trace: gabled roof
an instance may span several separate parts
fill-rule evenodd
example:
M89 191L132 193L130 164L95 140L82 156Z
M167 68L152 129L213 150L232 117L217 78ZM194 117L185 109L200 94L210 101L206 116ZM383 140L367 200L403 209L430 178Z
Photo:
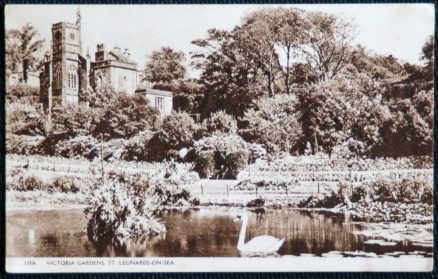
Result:
M130 59L127 55L121 52L121 51L117 49L113 49L109 51L107 57L105 57L109 60L112 60L126 63L133 64L138 64Z

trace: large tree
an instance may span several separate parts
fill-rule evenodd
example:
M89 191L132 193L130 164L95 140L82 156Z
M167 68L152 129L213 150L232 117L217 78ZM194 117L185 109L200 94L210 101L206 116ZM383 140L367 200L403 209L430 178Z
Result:
M304 58L314 71L321 81L325 81L334 77L350 62L352 57L351 44L355 34L355 28L351 23L337 16L320 12L311 12L305 18L308 27L305 31L305 42L301 46L300 50Z
M157 51L153 51L149 58L149 60L146 64L145 73L147 80L155 84L154 87L160 89L173 90L176 82L182 80L185 76L186 72L186 68L183 64L185 58L184 53L175 51L171 48L167 47L163 47Z
M38 59L36 56L36 54L42 47L44 40L37 39L38 35L38 31L30 24L32 23L27 23L19 29L12 29L7 31L6 36L6 65L9 71L17 71L20 64L23 74L23 78L26 84L28 79L28 71L37 65Z
M426 40L425 44L423 45L421 58L425 65L424 64L427 74L428 72L429 78L433 79L433 74L434 54L434 36L430 35Z
M236 27L233 31L233 36L239 51L241 55L259 69L260 75L265 82L267 91L271 97L275 95L276 91L278 77L280 72L280 68L278 63L279 59L278 54L275 49L275 44L276 34L274 29L273 31L274 21L274 17L270 14L269 10L260 10L262 11L255 12L244 18L242 25Z
M223 110L232 115L241 116L253 101L265 93L259 67L254 61L249 49L240 47L239 43L234 33L216 29L209 29L207 38L195 40L192 43L201 48L198 52L192 53L193 63L195 68L202 71L200 79L205 89L205 95L202 113L204 117L209 116L212 112Z

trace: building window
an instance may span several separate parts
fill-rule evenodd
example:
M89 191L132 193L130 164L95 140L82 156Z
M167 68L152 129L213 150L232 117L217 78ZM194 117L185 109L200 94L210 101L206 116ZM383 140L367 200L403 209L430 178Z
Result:
M155 107L159 109L159 110L163 110L163 108L164 98L162 97L155 97Z
M77 89L78 87L78 77L76 68L73 66L69 68L68 75L68 87L73 89Z
M127 77L125 76L120 76L119 79L119 90L124 91L125 91L125 94L128 90L127 85Z
M54 82L54 87L55 89L59 89L61 87L62 81L62 77L61 70L59 66L58 65L55 69Z

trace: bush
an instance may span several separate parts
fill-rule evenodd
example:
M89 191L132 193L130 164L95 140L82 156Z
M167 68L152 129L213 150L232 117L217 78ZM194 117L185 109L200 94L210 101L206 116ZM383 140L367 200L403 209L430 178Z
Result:
M98 137L102 135L105 139L120 138L129 138L142 131L149 130L155 130L159 128L161 124L161 118L158 110L150 105L148 99L141 95L129 96L122 94L116 94L102 110L102 115L94 120L93 136Z
M236 178L239 172L244 169L247 165L249 160L249 154L243 150L239 150L228 154L225 159L228 168L224 176L226 178Z
M89 188L84 178L79 178L71 176L57 176L47 182L46 182L38 176L31 173L26 173L21 170L13 170L8 174L7 179L6 190L25 191L45 191L49 193L61 192L62 193L77 193L82 190L85 191Z
M370 189L374 198L373 200L383 202L387 201L392 202L397 202L412 203L421 202L423 197L423 192L425 198L430 195L428 193L432 188L431 184L424 180L417 180L414 178L406 178L397 181L391 180L385 180L381 179L370 183L371 186Z
M380 179L362 184L354 187L350 193L348 184L342 182L338 184L338 191L333 191L327 196L313 196L306 200L304 200L299 203L299 207L318 207L331 208L339 204L345 203L345 198L347 198L354 203L361 203L378 202L382 203L386 202L405 203L421 203L432 204L433 200L432 195L432 182L424 179L410 178L405 178L401 180L385 179Z
M192 146L195 138L195 134L198 128L193 119L186 113L173 113L164 119L163 124L160 130L150 141L148 145L148 151L151 160L162 160L166 158L170 150L174 150L178 151L182 148L188 148Z
M150 177L140 174L130 175L123 172L110 171L105 177L105 184L98 187L92 193L89 199L87 208L84 210L88 220L87 227L87 233L89 240L95 243L116 243L128 238L143 241L150 235L155 235L165 233L166 229L164 225L160 223L155 216L163 206L174 206L189 205L190 199L190 194L187 190L177 187L183 179L183 171L177 171L173 170L174 165L168 164L160 174ZM178 175L177 179L174 175Z
M214 175L215 171L215 167L214 152L210 151L204 151L197 154L196 153L196 158L194 161L194 171L198 172L199 176L203 178L210 178Z
M80 136L88 136L92 134L92 130L94 129L93 122L96 122L101 116L101 111L98 109L90 109L81 107L69 106L61 107L54 107L52 114L52 126L51 133L57 135L62 135L66 139L72 138Z
M39 177L33 174L26 174L22 172L17 172L13 177L9 177L8 176L6 189L8 190L23 191L30 191L45 190L46 188L46 183Z
M80 136L64 141L60 141L55 145L54 156L61 156L67 158L86 158L91 160L98 156L99 149L97 149L98 145L98 141L94 138L90 136Z
M313 195L306 199L301 201L298 203L298 207L305 208L332 208L339 204L343 203L344 199L337 193L333 191L331 191L329 195L325 196L319 195L313 196Z
M358 202L366 198L367 194L366 188L362 185L361 185L353 188L352 193L350 198L351 202Z
M258 198L259 199L252 200L248 202L246 206L249 207L260 207L264 205L265 204L265 200Z
M195 161L195 170L198 170L201 177L206 177L205 175L209 174L221 179L225 178L228 179L236 178L237 174L246 167L250 158L250 154L248 150L248 144L236 135L216 136L206 137L194 143ZM212 166L212 160L214 160L214 174L211 174Z
M211 135L217 133L235 133L237 130L237 122L232 116L228 114L223 111L219 111L214 113L208 118L203 121L203 125L208 133Z
M40 94L39 89L38 87L30 86L26 84L20 84L18 85L11 85L6 88L6 101L9 103L17 103L31 105L39 102Z
M274 98L266 98L259 101L256 108L248 110L245 115L239 126L242 126L238 134L248 142L257 143L266 147L267 151L273 154L277 154L280 152L290 152L297 148L298 141L302 133L302 130L295 111L296 99L293 95L278 95Z
M14 154L27 155L40 154L40 146L44 139L43 137L27 136L22 135L18 136L13 134L6 134L6 148L7 154Z
M266 158L267 152L263 145L254 143L253 143L249 145L249 149L251 153L251 160L250 158L251 163L253 163L258 159L262 159Z
M144 196L135 196L133 188L125 184L119 183L115 181L110 181L95 190L89 199L88 206L84 211L88 220L87 225L87 235L89 240L94 243L116 243L128 238L144 241L148 235L160 234L165 232L165 227L152 216L152 211L147 208L148 198L145 202Z
M150 158L148 151L148 145L154 134L154 133L148 131L144 131L133 137L128 140L123 151L122 158L129 161L146 161Z
M432 205L433 201L433 189L432 184L428 184L430 185L425 185L422 192L420 192L420 201L427 204Z
M19 104L8 104L6 111L6 134L25 135L33 136L38 135L45 135L45 121L44 114L31 105Z
M48 186L49 192L53 192L72 193L76 193L80 191L76 178L71 176L57 176L52 180Z

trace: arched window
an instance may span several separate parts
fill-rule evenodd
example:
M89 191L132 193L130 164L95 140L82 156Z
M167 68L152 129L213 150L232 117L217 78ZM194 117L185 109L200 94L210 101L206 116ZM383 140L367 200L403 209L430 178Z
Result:
M61 69L59 65L58 64L55 68L54 81L54 87L55 89L59 89L61 86L62 82L62 78Z
M78 87L78 76L77 69L73 66L71 66L68 71L68 87L73 89L77 89Z

